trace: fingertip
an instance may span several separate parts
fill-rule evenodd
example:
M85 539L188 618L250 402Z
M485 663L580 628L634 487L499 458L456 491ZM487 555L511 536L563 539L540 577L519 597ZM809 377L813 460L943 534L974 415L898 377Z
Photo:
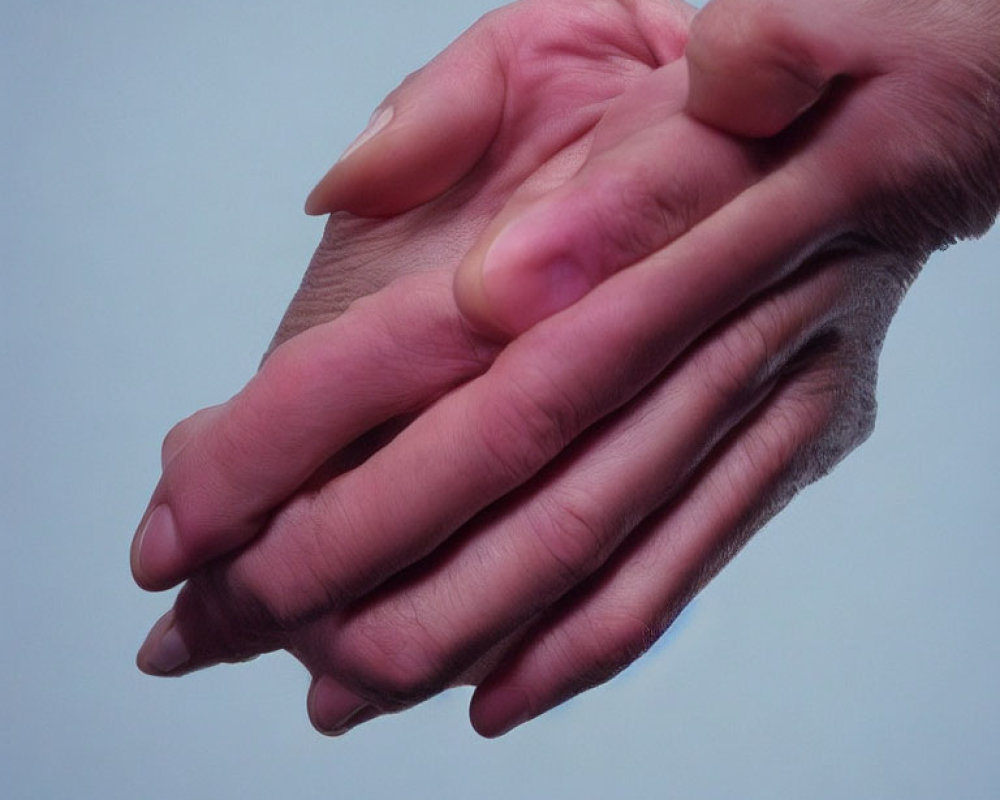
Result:
M587 294L594 287L578 262L570 257L560 257L542 265L529 265L507 260L502 252L489 254L482 268L483 295L488 298L495 322L511 336L521 334L545 319L569 307Z
M311 190L304 203L303 212L309 216L319 216L324 213L320 199L317 195L318 185Z
M495 298L488 295L484 280L484 263L497 237L497 230L503 231L502 223L495 222L460 263L453 282L453 290L457 308L479 334L498 342L507 342L516 336L520 331L504 319L503 306L496 303Z
M485 335L503 341L514 338L550 316L569 307L593 289L593 282L587 272L571 253L571 248L554 245L551 236L539 235L535 217L529 210L501 228L498 233L486 235L459 267L454 284L457 304L464 315Z
M158 620L151 629L137 654L136 661L137 666L143 673L153 676L167 676L175 674L191 661L190 651L184 637L177 624L175 612L173 608Z
M395 108L391 105L382 105L375 109L365 129L345 150L336 162L312 190L305 201L304 210L307 215L315 216L341 210L353 210L347 207L357 200L357 189L353 184L357 183L354 174L359 170L346 168L347 164L352 161L359 161L361 173L371 172L373 166L364 163L368 158L366 146L375 140L378 135L388 128L395 116Z
M507 329L494 316L494 312L486 298L483 287L481 258L470 256L463 261L456 273L453 286L456 304L463 317L469 322L476 332L492 340L499 342L509 341L517 333Z
M371 141L380 133L388 127L395 117L395 108L391 105L384 105L375 109L371 116L368 124L363 132L347 147L338 160L338 164L345 161Z
M407 78L374 113L368 126L312 192L304 205L310 215L344 210L359 216L381 217L402 213L442 195L469 174L492 145L503 119L507 79L491 36L473 29L426 66Z
M320 180L309 193L304 204L304 211L307 216L319 216L336 212L343 209L345 203L344 196L350 192L349 181L344 180L342 164L338 162L331 166Z
M748 138L767 138L780 133L822 97L833 74L832 65L837 59L828 40L800 21L794 7L783 4L750 4L741 0L716 0L694 17L685 53L689 68L689 92L685 110L692 117L729 133Z
M379 715L380 711L366 700L349 690L329 675L322 675L312 681L307 696L307 713L311 723L318 732L327 736L340 736L357 726Z
M131 554L131 566L134 579L140 587L149 591L160 591L170 588L178 583L180 579L178 573L184 561L184 554L174 516L169 506L163 502L154 506L146 517L134 539Z
M511 685L504 685L499 687L478 688L474 694L470 704L469 715L472 726L479 735L490 739L502 736L536 716L532 709L532 705L528 694L519 687Z

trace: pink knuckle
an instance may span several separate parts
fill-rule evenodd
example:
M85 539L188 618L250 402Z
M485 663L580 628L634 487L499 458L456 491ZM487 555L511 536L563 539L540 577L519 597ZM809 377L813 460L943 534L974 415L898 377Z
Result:
M697 210L702 204L702 181L692 179L692 174L686 170L664 170L644 163L641 168L634 172L629 186L625 187L620 196L621 205L634 218L632 227L635 244L643 249L642 254L649 253L671 241L688 229L697 218Z
M704 386L725 405L734 405L750 399L760 387L761 381L767 378L772 371L775 344L771 341L772 337L759 321L753 319L724 332L700 357L698 371Z
M231 583L236 605L245 610L243 615L255 628L286 632L294 631L319 614L326 604L319 598L320 591L307 569L296 568L288 558L260 565L257 559L250 559L240 563L238 568L231 569ZM297 560L295 565L302 566Z
M284 630L294 630L325 612L345 607L350 599L343 563L351 563L339 546L335 531L346 529L336 525L342 518L338 516L325 517L325 509L306 498L290 504L273 520L266 537L245 550L233 564L231 570L242 591L254 599L277 628Z
M402 710L445 690L454 672L449 667L450 661L422 630L372 622L349 631L337 653L338 665L366 697L385 710Z
M330 354L334 352L331 348L309 347L293 341L287 346L276 349L265 363L252 384L262 395L265 407L283 407L289 398L294 398L297 406L308 408L312 406L312 400L320 398L333 388L339 376L330 363ZM249 417L253 419L253 409L245 407Z
M565 586L573 586L592 573L605 560L613 545L616 529L605 513L583 497L570 495L554 496L550 494L531 520L532 532L536 540L555 567Z
M478 435L492 462L502 470L506 477L518 483L534 474L565 447L583 428L582 414L575 400L566 392L562 391L549 379L537 380L537 375L527 374L521 377L508 379L503 391L490 396L481 406L477 419Z
M596 252L604 252L602 271L608 273L623 269L638 260L655 252L689 228L695 216L698 205L699 187L688 180L683 172L665 171L653 164L643 162L623 165L616 162L613 169L601 170L601 174L591 176L592 185L588 189L596 201L589 209L585 239L588 243L598 236Z

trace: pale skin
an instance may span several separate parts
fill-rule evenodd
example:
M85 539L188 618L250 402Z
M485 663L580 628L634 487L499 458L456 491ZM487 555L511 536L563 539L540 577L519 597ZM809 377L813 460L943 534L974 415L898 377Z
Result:
M156 625L138 657L142 669L172 675L285 647L313 674L308 707L316 728L334 734L463 682L477 686L470 713L477 731L495 736L614 674L643 652L692 596L795 491L830 468L871 429L877 354L891 316L927 253L949 239L982 232L996 213L1000 166L996 108L1000 20L996 3L714 1L691 23L692 9L666 2L527 0L490 15L387 99L374 119L384 126L336 166L309 198L312 212L347 210L382 220L335 215L261 371L236 398L184 421L164 441L164 471L132 551L138 583L155 590L187 581L174 609Z

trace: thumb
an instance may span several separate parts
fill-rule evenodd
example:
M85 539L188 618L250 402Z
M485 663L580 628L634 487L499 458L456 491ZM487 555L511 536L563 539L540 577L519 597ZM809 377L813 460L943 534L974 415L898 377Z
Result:
M687 94L687 66L680 60L651 72L619 97L595 131L594 145L582 167L566 182L538 196L524 194L511 199L461 262L455 278L455 297L461 311L482 333L503 340L519 335L542 320L572 305L607 277L642 260L676 240L755 181L760 171L755 149L679 112Z
M421 70L409 76L374 112L369 125L312 191L304 206L310 215L345 210L361 216L391 216L427 202L450 188L478 162L494 139L502 117L504 94L504 75L491 41L474 27Z
M780 132L822 97L826 88L836 76L862 74L874 68L863 54L875 52L866 43L870 33L848 4L773 0L713 0L694 18L686 51L690 72L690 87L686 111L693 116L729 133L750 137L768 137Z

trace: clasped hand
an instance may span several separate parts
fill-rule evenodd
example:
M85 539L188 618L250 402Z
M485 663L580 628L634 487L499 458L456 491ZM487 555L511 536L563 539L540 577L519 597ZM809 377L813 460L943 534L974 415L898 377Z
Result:
M997 134L982 88L994 77L975 56L958 65L915 26L906 29L931 57L920 63L873 37L900 21L876 3L846 3L836 11L810 3L715 1L696 18L685 58L693 11L679 1L524 0L489 15L385 100L366 134L313 190L308 210L335 214L259 372L235 398L180 422L163 441L163 473L133 544L132 567L140 586L158 590L185 582L173 608L153 628L138 657L142 670L170 676L284 647L312 674L308 713L319 730L336 734L379 714L403 709L453 685L474 684L471 719L481 734L497 735L618 672L651 645L704 583L802 486L826 472L871 430L878 351L888 322L927 253L952 238L984 230L997 206ZM962 116L943 120L934 104L901 96L906 86L946 97Z

